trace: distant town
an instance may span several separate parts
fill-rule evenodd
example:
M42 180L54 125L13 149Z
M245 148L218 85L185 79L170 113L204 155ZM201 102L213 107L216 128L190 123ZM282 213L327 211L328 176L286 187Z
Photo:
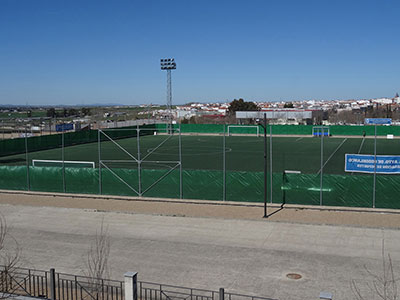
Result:
M258 102L235 99L229 102L216 102L204 103L192 102L182 105L176 105L169 109L164 105L154 104L130 105L99 105L101 104L82 106L28 106L4 105L0 107L0 126L3 132L14 131L20 122L29 123L29 132L48 131L56 131L56 127L60 122L74 124L74 130L92 129L108 127L121 127L139 123L144 124L165 122L172 119L174 123L250 123L255 121L236 118L235 111L251 111L272 112L269 116L269 122L277 124L350 125L359 125L364 123L364 119L370 117L392 118L394 125L400 125L400 98L398 94L391 98L386 97L371 99L327 100L284 101L272 102ZM279 117L286 112L291 112L291 117ZM233 109L232 103L236 103Z

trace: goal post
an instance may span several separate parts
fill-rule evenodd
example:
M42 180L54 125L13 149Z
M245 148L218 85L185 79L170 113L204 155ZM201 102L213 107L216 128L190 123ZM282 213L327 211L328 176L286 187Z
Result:
M330 136L330 130L328 126L313 126L312 131L312 136L316 136L318 137L322 136L322 131L324 136Z
M228 137L229 136L233 134L256 134L257 137L259 137L259 126L255 126L237 125L228 125L227 130Z
M35 167L62 167L64 163L64 167L83 168L95 168L95 164L94 162L86 161L70 161L54 160L47 160L33 159L32 162L32 166Z

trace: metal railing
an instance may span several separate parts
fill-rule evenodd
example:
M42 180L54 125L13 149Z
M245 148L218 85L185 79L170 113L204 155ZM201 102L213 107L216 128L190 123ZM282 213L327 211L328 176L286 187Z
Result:
M27 296L45 298L49 298L49 283L48 285L49 271L34 270L23 268L16 268L8 269L0 265L0 292L3 293Z
M192 288L188 288L177 286L138 281L138 299L143 300L218 300L219 292L208 290L196 289Z
M74 275L62 273L55 273L56 296L54 300L123 300L124 294L123 282L121 281L105 279Z
M130 299L125 299L125 287L123 281L89 277L55 272L54 268L49 271L36 270L24 268L15 268L8 270L4 266L0 266L0 295L8 294L56 300L132 300ZM136 291L137 299L133 300L274 300L269 298L239 294L225 292L223 288L217 291L185 287L141 281L137 281Z
M263 297L246 295L233 293L226 293L225 291L225 295L224 299L227 300L276 300L272 298L267 298Z
M248 295L225 292L225 290L221 289L218 291L209 290L192 288L163 284L152 283L148 282L138 281L138 299L141 300L274 300L271 298L261 297Z
M49 271L34 270L23 268L16 268L9 270L0 266L0 293L4 293L25 296L51 299L56 300L124 300L123 282L114 280L92 278L88 277L54 272L54 268Z

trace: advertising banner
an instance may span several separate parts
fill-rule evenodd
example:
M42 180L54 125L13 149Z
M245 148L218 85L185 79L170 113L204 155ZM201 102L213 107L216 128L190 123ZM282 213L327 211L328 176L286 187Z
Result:
M60 125L56 125L56 131L59 132L73 130L73 124L58 124Z
M368 125L391 125L392 121L392 119L388 118L366 118L365 120L365 124Z
M347 154L345 156L345 171L348 172L373 173L375 168L374 155ZM376 173L381 174L400 174L400 156L382 155L376 155Z

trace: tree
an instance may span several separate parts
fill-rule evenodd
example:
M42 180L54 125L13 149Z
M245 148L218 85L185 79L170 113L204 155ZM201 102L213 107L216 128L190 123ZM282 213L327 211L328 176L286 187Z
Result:
M89 283L90 292L95 299L98 299L98 295L102 289L102 278L110 278L109 253L110 255L110 238L108 232L108 228L104 226L104 219L102 219L100 230L96 232L94 240L91 244L89 249L87 253L87 258L85 263L86 269L84 272L86 276L90 278Z
M259 108L255 103L250 101L248 102L244 101L241 97L239 100L234 99L230 104L228 111L229 116L230 115L234 115L236 111L258 111L259 109Z
M15 239L10 235L8 226L5 217L0 213L0 299L5 299L10 298L14 292L19 286L15 284L11 284L13 281L13 277L19 262L20 258L20 249L19 245Z
M74 116L78 114L78 111L76 109L72 108L71 108L69 110L68 108L67 115L68 116Z
M294 106L292 102L288 102L284 104L284 108L294 108Z
M49 117L53 118L56 117L56 113L55 108L49 108L46 112L46 116Z
M81 114L82 116L86 116L90 114L90 108L84 107L82 107L81 110Z
M366 282L366 288L364 293L357 282L354 280L351 281L351 288L356 299L358 300L375 299L390 300L394 300L398 299L398 294L397 281L399 280L395 275L392 260L389 253L386 258L384 246L384 240L382 240L382 251L381 255L382 269L380 274L372 273L368 268L364 266L365 269L370 278L368 282Z

